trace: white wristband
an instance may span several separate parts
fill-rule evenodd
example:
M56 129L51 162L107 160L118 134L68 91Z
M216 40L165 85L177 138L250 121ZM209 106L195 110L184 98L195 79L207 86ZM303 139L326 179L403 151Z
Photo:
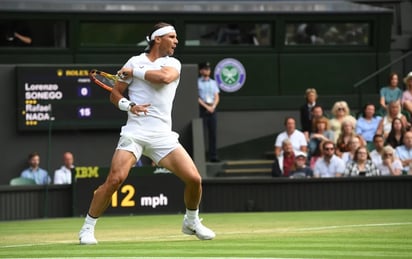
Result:
M129 111L130 107L131 101L130 101L124 97L120 99L118 103L118 108L123 111Z
M139 79L144 80L145 80L145 74L147 70L150 70L147 67L143 66L139 67L133 68L133 76Z

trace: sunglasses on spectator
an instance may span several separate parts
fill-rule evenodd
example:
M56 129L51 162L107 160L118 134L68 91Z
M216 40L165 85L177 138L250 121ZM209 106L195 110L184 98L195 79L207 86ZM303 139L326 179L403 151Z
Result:
M325 147L324 150L334 150L334 147Z
M341 107L336 110L340 111L345 111L345 108Z
M393 156L393 153L385 153L384 156Z

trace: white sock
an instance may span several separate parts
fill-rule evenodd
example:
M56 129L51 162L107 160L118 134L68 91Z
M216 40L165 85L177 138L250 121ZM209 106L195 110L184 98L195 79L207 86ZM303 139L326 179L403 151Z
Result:
M94 226L95 226L98 219L99 218L95 218L91 217L88 213L87 216L86 216L84 224L87 225L89 225L94 228Z
M186 209L186 215L188 220L193 221L196 219L198 219L199 210L198 209L194 210Z

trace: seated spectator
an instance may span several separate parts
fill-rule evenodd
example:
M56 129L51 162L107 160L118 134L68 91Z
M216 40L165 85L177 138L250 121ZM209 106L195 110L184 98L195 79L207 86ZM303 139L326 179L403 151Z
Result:
M346 165L351 162L352 162L355 156L356 151L359 147L363 147L366 145L364 145L362 137L358 135L355 135L350 139L348 144L349 150L349 151L342 153L342 157L341 157L345 164Z
M74 167L74 161L73 154L70 152L65 152L63 155L63 164L59 169L54 172L54 184L71 184L72 182L72 170Z
M29 168L26 169L22 171L21 176L22 178L26 178L34 180L36 184L41 185L49 184L51 182L51 178L49 176L47 171L39 167L40 163L40 155L36 152L32 152L34 153L29 154L28 159Z
M307 142L305 137L303 133L300 131L296 129L296 124L295 119L291 117L287 117L284 124L285 126L285 131L282 132L277 136L275 144L275 156L277 157L279 156L281 152L281 148L283 140L288 139L290 139L291 142L294 150L298 151L307 152Z
M382 176L397 176L402 174L403 166L402 167L402 162L396 157L395 150L390 146L385 146L383 149L382 159L382 163L377 167L380 171Z
M314 177L318 178L337 177L341 177L345 169L345 165L342 159L334 154L335 150L335 144L331 141L324 141L321 145L323 156L316 161L314 168Z
M401 160L403 168L403 172L407 173L412 175L410 166L412 165L412 133L411 131L407 131L404 136L404 144L400 146L399 145L396 149L395 148L397 157Z
M375 106L372 104L366 104L361 115L357 120L356 125L356 132L357 134L362 136L365 141L369 143L373 141L373 137L375 134L379 124L381 117L379 116L375 116Z
M370 152L370 156L373 163L379 168L379 167L382 163L382 159L384 144L384 139L382 135L375 135L373 139L374 149Z
M290 140L285 138L282 142L282 149L280 153L280 155L275 157L274 162L272 166L272 176L274 177L278 177L282 176L289 177L290 171L291 171L294 164L295 156L295 152L293 148L293 146Z
M350 149L349 143L352 138L356 136L358 136L361 141L360 145L364 146L367 144L366 143L361 136L357 135L355 131L355 125L354 125L352 120L347 120L345 119L342 123L342 127L340 135L337 140L336 145L337 148L335 153L339 156L341 157L344 152L348 152Z
M403 109L412 114L412 72L409 72L407 76L404 78L405 88L406 90L403 92L401 101L402 107Z
M356 124L356 119L352 116L350 114L350 110L348 104L344 101L337 101L333 106L331 111L333 117L329 120L330 128L334 135L334 142L335 144L337 140L340 135L342 126L342 122L345 120L351 120L355 128Z
M309 167L306 164L307 157L306 153L299 151L295 153L295 157L294 166L293 166L289 175L290 178L308 178L313 176L313 170Z
M329 140L333 141L334 137L333 138L333 134L334 133L329 130L329 120L325 117L321 117L319 118L315 118L313 122L313 129L311 134L310 135L308 154L308 160L310 161L312 157L317 157L321 156L320 145L321 141Z
M314 124L313 124L315 119L318 118L324 118L328 119L327 118L324 114L323 109L323 107L318 104L314 105L316 106L313 106L311 111L312 117L312 122L311 127L313 131Z
M370 158L369 153L366 147L359 147L355 152L354 158L353 161L349 162L346 166L344 173L344 176L376 176L380 175L380 171L379 170L375 165Z
M402 122L405 128L406 126L407 128L408 124L406 117L401 113L401 109L399 101L395 101L388 104L388 111L384 117L381 120L379 124L377 129L376 134L380 135L384 135L383 136L386 142L386 140L390 131L391 131L392 126L392 122L394 118L399 118Z
M386 114L388 110L388 105L392 102L400 101L402 97L402 91L398 86L398 75L395 73L391 73L388 80L389 86L385 86L381 88L380 93L380 113L382 114Z
M313 121L312 113L312 109L317 103L316 104L317 98L317 93L316 89L312 88L308 88L305 92L305 104L303 104L300 108L300 115L301 129L307 139L308 139L310 134L312 131L312 119Z
M391 130L388 135L386 139L386 145L389 145L393 147L394 148L403 144L403 138L406 131L406 130L403 124L402 123L401 119L397 118L394 118L392 122Z

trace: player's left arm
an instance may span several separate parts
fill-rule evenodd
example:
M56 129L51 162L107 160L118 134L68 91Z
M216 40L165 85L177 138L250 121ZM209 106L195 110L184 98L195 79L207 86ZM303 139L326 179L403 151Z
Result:
M118 72L124 75L128 78L132 76L141 80L146 80L154 84L166 85L177 80L180 76L180 72L181 66L180 62L175 59L170 59L168 63L162 66L158 69L149 67L144 65L135 66L132 68L123 68Z
M179 71L176 68L168 66L164 66L159 70L147 70L144 75L144 79L152 83L157 84L168 84L178 79L180 75Z

